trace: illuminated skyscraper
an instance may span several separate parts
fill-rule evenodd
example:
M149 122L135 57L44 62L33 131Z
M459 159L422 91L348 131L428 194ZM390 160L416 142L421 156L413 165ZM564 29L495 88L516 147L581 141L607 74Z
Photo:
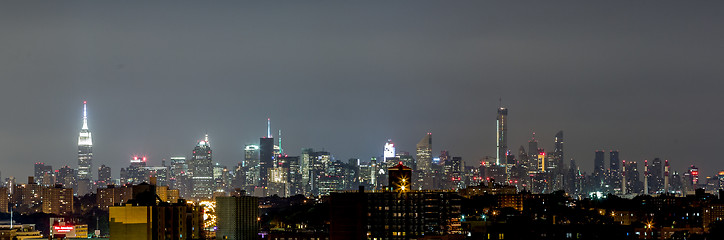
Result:
M431 170L432 160L432 140L431 133L427 133L418 143L416 147L417 151L417 169L423 171L427 172L427 171Z
M258 185L259 179L259 162L260 164L259 158L260 156L259 151L259 145L247 144L244 148L245 157L242 165L246 171L246 179L245 181L247 185L254 186Z
M53 175L52 166L48 165L45 165L45 163L37 162L34 166L34 178L37 184L43 186L50 186L54 185L54 180L52 179ZM47 178L52 178L50 179L45 179Z
M621 161L619 157L619 151L617 150L611 150L609 154L610 156L609 160L610 172L610 186L621 189L621 182L622 176L621 165Z
M388 139L384 146L383 158L382 161L383 163L387 161L387 158L394 158L396 155L394 143L390 140L392 139Z
M593 174L598 177L599 176L603 176L605 171L605 152L603 151L597 150L595 153L594 166L594 170Z
M670 190L669 185L669 164L668 160L665 160L664 171L664 184L663 188L665 193L670 193L669 190Z
M107 166L103 165L99 168L98 173L98 177L97 186L100 187L104 187L112 183L111 170L111 168Z
M194 199L210 199L212 196L214 182L213 179L212 152L208 139L208 135L206 135L205 139L199 142L193 151L192 156L188 163L189 170L191 177L191 181L193 188L190 196Z
M260 158L259 163L259 182L258 187L264 188L268 187L269 178L270 170L273 168L274 158L273 148L274 144L274 139L269 137L260 138L260 145L259 154Z
M619 173L620 171L620 165L621 163L619 157L619 151L617 150L611 150L610 153L610 169L612 172L616 172Z
M563 172L563 162L564 158L563 145L564 144L563 137L563 133L564 132L560 131L555 135L554 142L554 150L552 158L553 157L554 161L553 161L556 172L558 174Z
M508 149L507 146L507 119L508 109L501 107L498 109L497 122L497 129L496 127L497 135L497 146L496 165L500 165L502 163L506 163L507 159L506 154Z
M529 142L528 150L528 154L527 156L530 163L529 167L530 173L533 173L537 171L540 167L538 163L538 143L536 139L535 138L535 134L534 132L532 138Z
M83 103L83 123L82 128L79 134L78 141L78 169L77 173L78 177L78 180L90 182L92 179L92 160L93 156L92 149L92 137L88 127L86 100ZM89 189L80 189L77 191L83 195L91 190Z

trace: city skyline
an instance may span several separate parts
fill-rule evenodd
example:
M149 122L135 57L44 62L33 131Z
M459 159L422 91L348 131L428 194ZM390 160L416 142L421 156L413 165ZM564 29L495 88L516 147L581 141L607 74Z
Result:
M552 150L555 133L565 131L565 164L573 157L584 171L592 173L595 150L620 150L620 160L637 161L641 169L645 159L670 160L672 170L681 172L694 163L706 176L724 168L706 149L716 149L724 130L718 122L724 115L719 107L722 72L716 58L724 53L719 43L724 35L717 23L724 20L716 10L722 6L662 4L653 7L642 3L560 4L539 3L526 6L506 3L451 6L424 3L414 6L393 5L381 12L369 5L298 6L299 10L272 5L231 5L207 6L214 17L188 17L207 14L191 3L172 6L147 5L145 11L135 11L136 4L84 4L70 9L53 2L40 7L30 3L13 3L0 10L0 26L9 31L0 44L11 47L0 58L0 76L7 85L0 95L7 117L0 128L2 135L2 177L22 178L33 175L33 162L43 162L57 169L66 165L77 169L80 102L89 101L88 115L93 136L93 180L100 165L111 166L114 179L133 155L145 155L155 167L175 156L189 156L189 151L207 132L214 144L214 161L231 167L244 158L244 144L257 144L265 134L264 118L271 118L275 130L284 130L284 150L290 155L301 155L301 148L325 149L338 159L380 157L383 144L391 138L398 151L415 152L418 141L428 132L435 134L432 156L445 149L470 165L485 156L496 157L495 120L499 97L509 111L507 149L519 149L535 131L539 147ZM623 9L612 15L601 13L601 7Z

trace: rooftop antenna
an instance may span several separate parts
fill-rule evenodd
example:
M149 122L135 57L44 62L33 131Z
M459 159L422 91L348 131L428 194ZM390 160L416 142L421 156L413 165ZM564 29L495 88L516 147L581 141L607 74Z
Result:
M279 155L281 156L283 155L282 142L282 132L280 128L278 137L279 139L279 153L280 151Z
M267 138L272 138L270 127L270 118L268 118L267 125Z
M87 106L86 108L87 101L83 101L84 106L83 107L83 124L82 129L88 129L87 118Z

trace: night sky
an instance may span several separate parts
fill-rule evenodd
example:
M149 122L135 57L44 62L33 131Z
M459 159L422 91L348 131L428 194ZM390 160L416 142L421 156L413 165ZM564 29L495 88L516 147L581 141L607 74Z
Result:
M214 154L214 161L232 167L243 158L243 144L256 143L266 134L266 119L271 117L274 136L282 128L285 153L299 155L303 146L327 150L340 160L380 156L386 139L392 139L402 151L415 152L415 145L428 131L433 133L434 155L443 149L475 166L483 156L495 156L495 117L500 98L509 111L509 147L516 151L535 131L541 147L552 150L554 133L564 130L566 162L573 157L585 172L591 172L595 150L621 150L621 159L641 161L658 157L669 160L677 172L694 163L707 176L724 169L720 154L724 133L724 1L528 2L447 1L314 3L148 2L4 2L0 7L0 96L1 106L0 145L2 178L14 176L22 182L31 174L34 162L77 168L77 140L82 121L82 100L88 100L89 125L94 139L94 179L101 164L111 165L114 179L133 155L147 155L151 165L161 165L161 160L178 155L189 156L197 141L208 132Z

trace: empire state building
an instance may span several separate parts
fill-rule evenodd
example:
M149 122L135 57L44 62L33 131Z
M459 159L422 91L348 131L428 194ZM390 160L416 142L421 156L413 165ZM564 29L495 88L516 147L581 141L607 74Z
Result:
M87 118L86 101L84 101L83 112L83 123L82 128L79 134L78 141L78 173L77 171L78 180L85 180L92 183L92 160L93 156L92 149L92 141L91 132L89 131Z

